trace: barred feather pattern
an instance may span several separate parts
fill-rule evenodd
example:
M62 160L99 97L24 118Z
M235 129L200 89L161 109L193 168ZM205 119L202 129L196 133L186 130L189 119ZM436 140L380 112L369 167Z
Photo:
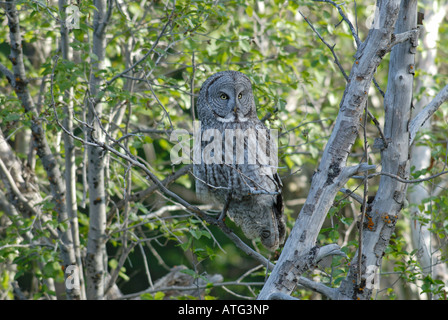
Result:
M271 251L275 250L284 242L286 231L283 214L282 184L275 165L266 162L266 158L260 158L260 149L255 148L254 141L264 142L265 147L265 154L269 157L277 156L275 142L269 131L257 117L251 83L248 77L237 71L223 71L213 75L205 81L201 88L197 104L197 111L201 126L201 162L194 164L193 169L196 180L196 191L199 197L205 201L216 201L224 206L229 198L227 214L242 230L246 237L250 239L260 238L263 245Z

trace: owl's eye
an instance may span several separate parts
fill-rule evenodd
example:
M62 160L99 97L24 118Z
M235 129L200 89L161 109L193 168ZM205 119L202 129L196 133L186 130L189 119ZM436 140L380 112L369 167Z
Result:
M223 93L220 95L220 97L221 99L226 100L229 98L227 94Z
M241 99L242 98L242 94L241 93L238 95L238 99Z

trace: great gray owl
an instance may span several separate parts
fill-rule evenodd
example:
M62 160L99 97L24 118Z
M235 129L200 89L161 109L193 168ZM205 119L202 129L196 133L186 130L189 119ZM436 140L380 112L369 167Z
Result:
M271 251L276 250L285 240L285 224L283 220L283 202L281 192L282 184L277 172L277 167L271 165L262 159L263 154L258 147L265 145L265 153L268 157L277 156L273 140L269 132L257 116L251 82L247 76L239 72L233 71L222 71L211 76L202 84L197 104L197 110L201 128L201 144L195 144L196 152L200 151L200 161L194 162L193 172L196 179L196 191L200 198L207 200L214 199L224 205L223 213L227 212L236 225L241 227L247 238L252 239L260 237L263 245Z

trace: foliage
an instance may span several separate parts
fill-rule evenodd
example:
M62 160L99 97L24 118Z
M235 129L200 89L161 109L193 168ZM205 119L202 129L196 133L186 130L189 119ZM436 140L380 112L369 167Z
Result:
M259 1L242 0L220 1L178 0L174 8L171 1L131 1L114 8L107 30L106 67L95 74L105 79L98 97L92 97L89 88L91 65L99 58L92 53L91 43L95 8L89 1L79 1L80 25L69 33L72 59L63 60L59 48L61 17L55 1L18 1L28 84L52 150L63 169L66 153L62 129L56 124L55 109L60 121L65 120L66 93L70 89L75 119L73 134L85 139L86 100L97 98L107 103L100 121L113 139L122 143L162 181L186 165L172 165L169 153L175 142L170 141L169 131L180 127L191 131L195 114L193 106L202 82L213 73L226 69L237 70L247 74L253 83L258 115L267 118L266 125L280 130L280 162L288 224L291 229L307 192L308 185L331 130L345 86L345 79L334 62L332 54L298 13L300 9L328 43L333 44L343 68L349 73L356 47L350 31L335 9L327 4L277 0ZM156 191L137 201L127 201L127 192L134 195L151 188L152 183L142 171L111 154L107 170L107 249L109 272L120 268L117 284L124 295L145 290L175 265L187 264L192 277L199 278L209 274L222 274L225 281L263 282L268 271L255 260L246 256L217 227L208 225L178 204ZM59 283L64 283L62 266L57 239L53 239L48 228L65 229L65 225L57 220L45 170L29 142L31 121L4 76L0 81L0 128L22 165L33 171L43 202L37 205L48 218L19 216L20 224L6 214L3 203L0 207L0 294L5 298L14 298L12 283L16 281L27 297L34 299L65 296L63 291L55 292L47 286L47 278ZM405 297L389 274L389 270L407 285L417 283L418 288L412 297L417 298L425 292L443 297L443 282L422 273L415 254L406 237L410 227L404 222L398 225L395 237L388 250L383 269L385 282L376 298ZM337 198L318 239L319 244L338 243L349 258L353 258L357 245L357 225L360 212L359 204L344 195ZM448 108L442 107L434 116L431 131L422 133L418 143L431 146L431 167L411 173L413 180L439 172L447 166L446 132L448 128ZM88 191L85 184L86 155L84 144L75 140L76 164L76 187L81 248L86 248L89 229ZM418 219L430 226L431 233L443 244L440 249L446 260L448 197L441 195L427 199L420 207L427 214ZM336 288L347 274L349 260L338 257L307 275ZM255 298L260 286L236 285L229 290L210 286L206 291L206 298ZM368 4L348 2L343 7L344 13L357 17L360 39L366 38L368 29L364 22L372 13ZM441 28L436 64L441 73L436 79L436 92L446 83L447 68L443 63L448 52L445 21ZM194 197L194 179L190 174L178 178L169 188L192 204L205 205ZM8 28L0 28L0 63L10 68ZM377 89L371 89L369 103L370 111L382 122L382 98ZM363 156L364 143L360 135L349 161L358 164ZM387 57L377 72L376 79L384 92L387 82ZM373 123L368 123L367 136L370 146L379 133ZM142 299L165 299L165 292L143 293ZM317 299L316 294L301 288L295 293L302 298ZM362 196L361 182L352 180L347 187ZM256 240L253 247L274 261L275 256L266 252ZM433 187L446 181L446 176L431 180ZM229 221L225 222L244 240L242 233ZM370 162L379 163L379 153L372 153ZM368 187L373 194L378 182L373 179ZM28 243L25 232L34 233L33 241ZM216 208L205 207L210 214L216 214ZM155 45L153 52L145 59L141 59ZM125 253L129 255L121 265L119 261ZM138 62L131 72L123 71ZM160 33L167 24L167 32ZM126 252L131 244L136 247ZM122 75L108 84L118 74Z

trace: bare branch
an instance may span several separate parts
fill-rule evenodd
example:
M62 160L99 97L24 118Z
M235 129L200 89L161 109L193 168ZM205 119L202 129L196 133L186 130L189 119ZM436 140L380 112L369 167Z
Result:
M349 78L346 73L339 60L334 49L336 45L336 43L332 46L326 42L316 29L314 27L308 19L304 16L300 10L299 9L299 14L301 15L311 28L317 35L322 42L329 48L334 58L334 62L338 67L347 82ZM382 131L377 120L370 111L366 108L367 113L371 119L373 121L379 132L381 137L384 138L383 132ZM385 96L385 95L383 91L380 87L375 78L373 76L373 81L375 86L383 97ZM403 39L406 37L404 36L400 37L400 40L404 41L408 39L412 36L414 36L415 35L410 33L407 39Z
M193 290L210 288L212 286L209 284L202 285L180 286L173 286L163 287L151 288L138 292L122 296L118 299L130 299L135 298L143 294L148 293L153 293L161 291L186 291ZM264 282L242 282L234 281L232 282L213 283L213 287L236 286L234 285L241 286L262 286Z
M31 125L31 129L33 136L33 141L37 154L41 160L49 182L53 199L55 205L54 209L58 214L58 222L66 222L68 218L66 207L65 186L56 158L51 151L44 129L38 116L36 108L27 86L28 82L26 76L25 65L23 59L23 52L21 32L18 14L15 1L6 1L5 10L8 20L10 44L11 48L10 61L11 59L15 82L10 82L14 89L17 96L21 101L24 108L30 115ZM73 248L73 240L70 226L65 230L58 229L61 246L61 255L64 266L72 265L76 265L76 260ZM75 289L71 290L67 289L67 297L70 299L80 299L80 291ZM6 72L3 68L1 72Z
M346 161L357 136L369 89L373 78L374 72L381 61L383 56L379 54L380 50L385 50L390 42L394 24L397 18L400 4L400 0L389 0L381 3L380 11L383 16L380 27L381 31L374 29L370 30L368 39L362 46L358 46L356 56L340 106L334 129L325 148L319 167L314 174L307 199L287 240L284 248L274 269L260 293L258 299L267 299L272 293L279 292L290 294L294 289L301 274L309 268L310 260L314 259L313 252L319 231L324 222L326 214L331 206L332 200L343 185L346 178L355 172L354 168L346 168ZM329 0L324 2L331 3L337 7L341 15L345 16L340 6ZM356 34L354 28L352 33Z
M269 296L267 300L300 300L289 295L279 292L275 292Z
M149 56L155 49L163 35L164 35L167 28L172 22L172 18L175 11L175 4L166 24L163 27L160 33L149 50L142 58L137 61L131 66L125 70L118 74L108 81L106 81L106 85L110 85L111 84L119 78L132 70L137 66L147 59Z
M328 3L334 6L338 11L343 20L348 26L349 27L358 47L361 45L361 41L358 36L358 34L355 28L351 22L344 13L343 8L344 3L340 4L338 4L335 2L331 0L312 0L315 2L321 2Z
M16 81L14 77L14 75L7 67L0 63L0 72L2 72L6 77L8 81L11 85L14 88L16 85Z
M323 38L320 34L314 27L308 19L304 16L300 10L298 10L299 14L301 15L311 28L316 34L319 38L330 50L334 58L334 61L340 70L344 77L347 82L348 80L348 76L340 63L338 58L334 50L335 44L332 46L329 45Z
M397 175L392 174L387 172L380 172L368 175L368 179L378 176L382 175L383 176L387 176L392 178L402 183L418 183L431 180L444 174L448 174L448 169L447 171L443 171L428 177L423 178L419 179L410 179L412 180L402 178Z
M438 109L442 104L448 100L448 85L446 85L436 96L430 103L411 120L409 127L410 134L409 135L409 145L412 145L415 139L417 133L420 129L425 123Z
M36 203L34 203L28 199L26 199L17 187L15 182L9 171L6 167L1 158L0 160L0 172L6 179L9 185L9 187L22 205L28 209L32 214L36 216L40 216L40 213L36 211L34 207Z
M418 38L420 33L420 29L416 28L402 33L395 34L392 36L392 40L389 46L390 50L396 45L405 42L409 40L416 42ZM415 42L415 46L417 45Z

